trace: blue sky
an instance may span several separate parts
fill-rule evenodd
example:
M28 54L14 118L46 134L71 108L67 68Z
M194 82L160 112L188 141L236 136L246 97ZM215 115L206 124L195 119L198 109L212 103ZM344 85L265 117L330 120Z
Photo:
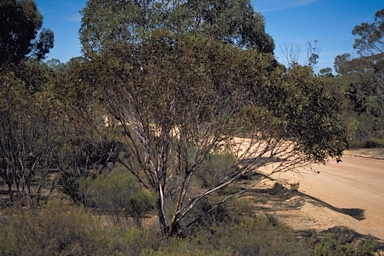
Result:
M356 52L353 48L354 38L351 32L354 27L364 22L373 22L374 14L377 10L384 8L384 1L380 0L252 0L253 7L264 16L266 21L266 31L274 38L276 46L275 53L280 62L284 63L284 58L281 50L285 46L299 46L300 50L299 62L305 65L307 42L318 41L317 45L321 48L320 57L317 69L328 67L333 67L334 58L339 54ZM86 0L36 0L39 10L44 15L43 27L53 30L55 37L55 45L48 56L48 59L56 58L65 63L71 58L81 55L81 47L78 34L81 18L79 11L85 7Z

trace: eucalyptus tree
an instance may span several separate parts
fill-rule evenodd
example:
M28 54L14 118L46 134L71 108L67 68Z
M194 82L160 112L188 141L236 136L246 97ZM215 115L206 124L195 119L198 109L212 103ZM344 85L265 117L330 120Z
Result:
M101 0L90 0L82 12L83 17L80 32L80 37L84 52L88 54L93 51L97 52L117 44L140 43L147 33L155 29L163 28L175 33L200 32L230 44L234 44L243 47L255 48L262 52L274 52L274 43L272 37L265 32L264 16L254 10L249 0L212 0L206 1L184 0L135 0L123 1Z
M356 49L358 49L359 54L364 55L380 54L384 54L384 8L377 11L374 16L374 22L369 24L369 23L364 22L359 25L355 26L352 32L352 34L356 36L354 47Z
M61 149L63 141L62 140L63 131L61 125L60 113L58 109L57 105L50 92L50 86L52 86L52 82L48 67L42 63L31 59L30 61L9 68L6 73L0 74L0 80L1 84L0 91L0 177L5 181L8 186L8 192L11 200L16 200L28 205L39 203L41 199L43 189L47 187L47 177L52 171L57 168L58 155ZM13 195L16 190L16 197Z
M48 29L42 28L43 17L39 11L34 0L2 0L0 3L0 72L8 65L12 63L18 64L23 58L29 55L37 59L43 59L53 46L54 42L54 35L52 31Z
M16 199L31 203L30 199L35 198L37 203L41 197L41 191L45 183L47 176L55 162L55 157L60 144L56 139L59 135L56 116L48 90L51 84L51 75L47 67L41 61L53 46L54 39L53 32L48 29L42 29L42 22L43 18L34 0L5 0L0 2L0 113L1 117L0 124L0 177L6 182L11 200L14 200L13 193L16 189L17 195ZM36 186L31 185L34 180Z
M354 27L352 34L356 37L354 47L361 56L354 58L348 53L335 57L335 69L339 74L339 81L345 84L346 95L349 101L350 110L349 115L354 112L355 117L355 121L349 123L357 123L355 130L356 137L363 139L368 139L371 137L378 137L382 138L384 135L384 125L383 121L384 111L384 8L376 12L374 16L374 22L370 23L364 22Z
M90 0L83 12L83 18L80 32L85 56L84 63L87 67L81 83L87 87L104 108L109 119L108 127L115 130L126 146L126 154L120 154L119 162L136 177L143 187L156 192L159 222L164 236L174 236L197 221L186 218L206 197L214 195L244 175L263 167L267 176L280 171L289 171L312 162L324 162L330 157L339 158L346 144L345 137L338 114L337 94L329 90L329 80L323 77L316 77L310 68L297 66L286 71L278 68L273 53L273 41L264 31L264 24L261 15L255 12L248 1L218 0L214 1L110 1ZM210 154L231 154L234 160L215 177L210 169L200 170ZM210 211L230 198L247 190L242 190L217 198ZM206 187L201 187L196 173L214 177ZM248 188L252 188L257 181Z

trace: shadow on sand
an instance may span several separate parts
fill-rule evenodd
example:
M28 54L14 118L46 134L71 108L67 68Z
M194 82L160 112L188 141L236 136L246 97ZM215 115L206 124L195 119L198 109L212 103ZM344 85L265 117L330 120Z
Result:
M278 207L291 209L296 208L302 206L304 201L309 202L315 206L326 207L334 211L344 214L348 215L360 221L365 219L365 210L358 208L338 208L331 205L319 199L309 195L303 193L296 190L291 190L286 188L279 183L275 183L275 185L271 188L254 189L247 193L249 195L263 195L263 200L271 201L277 203L273 205ZM304 199L304 200L292 202L287 199L297 196ZM260 198L259 196L255 198Z

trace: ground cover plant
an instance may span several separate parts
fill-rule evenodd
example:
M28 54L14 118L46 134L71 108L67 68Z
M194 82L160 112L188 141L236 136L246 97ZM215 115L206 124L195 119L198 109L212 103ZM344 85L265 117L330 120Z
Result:
M1 255L146 255L373 255L381 245L372 238L364 237L345 228L334 229L323 233L309 231L305 237L298 238L294 232L274 218L266 218L261 215L257 217L249 204L234 200L225 206L226 217L219 213L208 216L184 237L173 237L166 240L160 238L157 230L153 225L148 225L139 229L132 220L131 225L110 224L106 225L97 215L86 209L63 201L56 201L40 209L10 208L3 211L0 217L0 251Z

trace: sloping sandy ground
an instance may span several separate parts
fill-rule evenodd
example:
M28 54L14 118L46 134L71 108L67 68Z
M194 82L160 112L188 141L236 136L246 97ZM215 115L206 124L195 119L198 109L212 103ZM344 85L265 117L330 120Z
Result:
M294 173L282 173L272 176L286 187L290 188L290 184L299 183L299 187L297 192L286 190L290 195L281 195L279 199L268 196L255 202L266 212L275 215L280 220L296 230L306 230L310 229L323 230L338 226L344 226L362 234L374 236L384 241L384 160L384 156L381 152L376 150L375 152L351 151L346 152L340 163L332 161L324 165L316 165L311 168L300 168L300 174ZM264 189L270 195L274 194L270 184L264 184ZM263 198L260 194L256 198Z

